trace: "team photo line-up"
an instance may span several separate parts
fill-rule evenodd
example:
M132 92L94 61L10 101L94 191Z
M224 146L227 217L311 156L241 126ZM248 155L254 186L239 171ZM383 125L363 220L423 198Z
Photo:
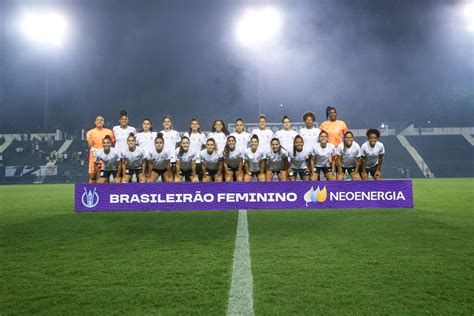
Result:
M117 184L131 182L135 174L137 182L157 182L160 178L164 182L203 182L295 181L299 179L305 181L320 181L321 172L327 180L343 180L347 177L353 180L368 180L369 174L376 180L382 180L381 168L385 152L384 146L378 139L381 133L376 129L367 129L367 141L361 146L355 142L353 133L349 131L344 121L338 120L336 108L326 107L326 120L318 128L314 127L315 117L314 112L305 112L302 117L306 125L297 132L291 128L291 119L285 115L282 120L282 129L274 133L266 127L267 119L262 113L258 118L258 127L250 133L245 131L244 121L240 118L235 121L235 132L229 133L223 120L215 120L211 132L207 135L200 130L199 119L192 119L187 132L181 137L177 131L172 129L172 118L167 116L162 119L163 131L154 132L151 119L144 119L139 133L134 127L128 126L128 110L120 110L119 124L111 130L104 127L104 117L100 115L95 118L95 127L87 132L86 138L90 149L89 172L89 183L108 183L112 177Z

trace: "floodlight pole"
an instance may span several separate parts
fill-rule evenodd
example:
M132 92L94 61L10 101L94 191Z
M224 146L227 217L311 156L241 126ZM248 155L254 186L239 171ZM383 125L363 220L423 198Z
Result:
M262 7L262 8L249 11L243 15L240 21L237 25L237 37L243 46L251 46L254 50L251 51L257 54L251 56L255 58L255 60L253 65L249 67L255 68L256 99L258 114L262 113L262 76L261 65L267 49L266 42L272 38L275 34L279 32L281 22L279 14L275 8L267 7ZM255 34L251 34L251 32L255 32Z
M261 81L261 76L260 65L259 61L257 61L256 66L256 70L257 88L257 107L258 111L257 115L260 115L262 112L262 100Z
M264 83L263 73L262 68L262 63L266 54L267 56L265 47L261 47L257 50L256 55L256 60L255 65L257 89L257 107L258 111L257 115L259 115L263 113L263 107L262 103L263 97L262 87Z
M2 13L0 13L0 39L1 37L0 44L0 107L3 107L6 97L6 76L5 49L6 45L4 43L4 39L6 39L6 24L6 20L5 18L6 14Z
M47 124L48 103L49 97L49 70L48 61L46 61L45 64L44 84L44 106L43 110L44 118L43 127L45 132L46 132Z
M48 52L47 46L60 46L62 42L61 36L64 36L67 24L62 16L46 11L45 11L41 17L39 12L29 15L24 15L22 24L20 25L20 29L30 41L41 45L44 61L43 60L44 68L44 87L43 110L43 127L45 131L48 126L49 87L49 69L50 57L46 55ZM33 28L40 28L39 32L33 34ZM50 33L55 31L55 28L60 28L57 33ZM44 25L36 25L38 24L46 24ZM57 22L56 24L52 22Z

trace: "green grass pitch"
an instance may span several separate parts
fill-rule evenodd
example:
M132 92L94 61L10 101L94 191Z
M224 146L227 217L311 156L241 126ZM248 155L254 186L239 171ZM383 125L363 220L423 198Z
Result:
M210 314L221 315L226 313L230 283L238 211L153 212L109 213L74 213L73 208L73 185L17 185L0 187L0 315L31 314L35 313L47 315L64 314ZM472 315L474 311L474 179L414 179L415 209L320 210L261 210L248 212L250 251L252 265L254 309L256 314L422 314L426 313Z

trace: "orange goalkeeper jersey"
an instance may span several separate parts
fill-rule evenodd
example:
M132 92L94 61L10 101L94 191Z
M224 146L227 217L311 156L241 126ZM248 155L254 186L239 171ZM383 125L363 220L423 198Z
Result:
M340 120L332 121L328 120L320 124L319 128L322 130L326 131L328 134L328 142L332 144L336 147L342 142L342 137L348 130L348 129L344 121Z
M98 149L103 148L102 141L105 136L108 135L110 136L112 140L112 144L116 143L115 142L115 138L113 133L112 130L105 128L100 129L94 128L87 132L86 137L88 144L92 144L92 148ZM90 150L89 161L89 171L90 175L95 173L94 160L94 155L92 150Z

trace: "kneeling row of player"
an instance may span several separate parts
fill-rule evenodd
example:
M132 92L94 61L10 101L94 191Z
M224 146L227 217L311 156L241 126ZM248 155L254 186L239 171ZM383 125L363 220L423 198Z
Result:
M250 147L245 149L239 149L236 145L236 140L234 136L228 136L224 151L219 151L213 138L207 139L206 148L199 152L191 151L189 138L183 137L175 154L165 150L163 136L159 133L155 140L155 149L147 153L141 148L136 145L136 137L132 134L127 138L128 147L125 151L120 153L113 148L110 137L106 136L103 140L103 148L96 153L95 158L96 170L100 176L99 183L109 182L110 176L114 176L115 182L130 182L135 174L139 182L156 182L160 177L163 182L199 181L210 182L254 181L272 181L276 178L280 181L296 181L298 177L304 181L319 181L321 172L329 180L343 180L346 173L354 180L367 179L370 173L375 180L382 180L381 168L384 155L384 146L378 139L380 135L378 130L367 130L368 141L360 147L353 139L353 135L350 131L345 134L344 140L337 148L327 141L328 136L326 132L322 131L319 136L319 143L313 148L305 148L303 139L300 135L295 137L292 150L288 151L283 148L277 138L272 139L270 150L259 149L259 140L256 135L252 136ZM176 164L171 163L169 159L176 156ZM117 177L117 174L124 174L122 178Z

